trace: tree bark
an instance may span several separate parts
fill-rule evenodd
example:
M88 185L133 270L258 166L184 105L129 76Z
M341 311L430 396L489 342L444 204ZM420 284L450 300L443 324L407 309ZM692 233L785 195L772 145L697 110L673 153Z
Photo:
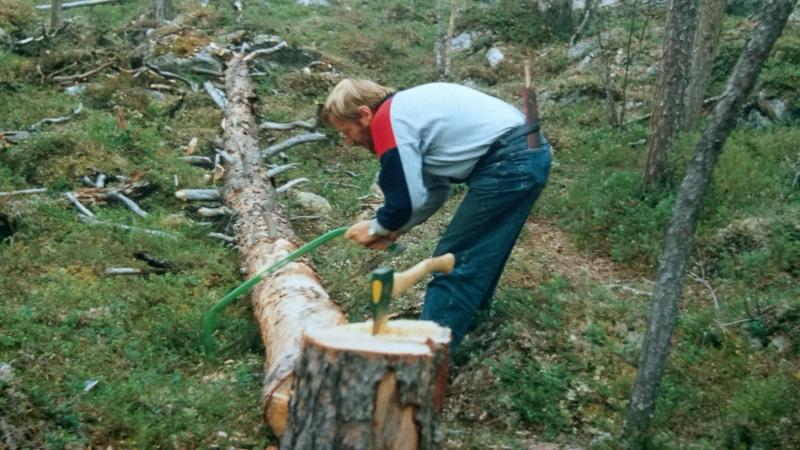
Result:
M172 15L172 8L170 0L154 0L155 18L156 22L162 22L170 20Z
M51 0L51 4L50 7L51 11L50 18L50 30L55 30L62 25L62 0Z
M252 277L263 268L273 264L297 248L295 235L278 202L274 201L275 193L269 181L256 139L258 128L252 106L256 98L248 74L248 66L241 55L236 55L228 63L225 74L225 87L228 104L226 112L225 150L232 157L224 179L224 202L238 214L234 229L247 277ZM345 323L345 318L339 309L331 302L318 277L307 263L294 261L254 287L251 296L255 317L259 324L266 353L264 388L262 398L264 418L279 436L283 433L284 421L290 393L292 369L299 356L302 333L310 325L328 327ZM276 232L270 236L268 222L272 222ZM265 220L262 214L264 207L272 220Z
M447 367L450 331L432 322L402 320L390 321L386 334L371 335L372 322L352 324L325 330L309 328L304 338L304 352L295 369L294 393L290 407L290 414L281 450L311 450L338 449L361 450L411 450L435 448L436 414L441 404L447 377Z
M670 0L665 30L665 39L663 47L661 63L661 73L657 93L657 102L651 120L645 165L642 178L644 187L652 186L663 181L666 175L665 170L669 144L679 128L684 111L685 90L687 85L692 45L696 22L697 0Z
M642 350L635 384L631 394L624 433L627 438L639 440L645 435L654 413L656 400L671 344L672 332L677 321L678 305L687 264L704 196L709 186L715 164L743 106L754 87L758 74L774 43L781 34L792 11L795 0L770 0L764 5L763 15L728 80L726 88L698 142L695 153L680 187L667 233L657 275L657 283L653 293L649 323Z
M694 40L690 70L689 83L686 89L685 100L685 112L682 129L691 129L700 115L704 97L709 81L725 15L726 0L704 0L700 8L699 21Z

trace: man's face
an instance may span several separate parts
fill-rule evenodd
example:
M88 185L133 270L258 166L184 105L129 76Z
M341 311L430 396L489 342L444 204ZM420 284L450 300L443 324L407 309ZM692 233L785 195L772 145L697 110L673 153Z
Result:
M341 119L334 116L329 117L329 121L345 138L347 143L351 145L358 145L374 152L374 146L371 135L371 131L372 111L366 106L359 107L360 116L357 120L351 120Z

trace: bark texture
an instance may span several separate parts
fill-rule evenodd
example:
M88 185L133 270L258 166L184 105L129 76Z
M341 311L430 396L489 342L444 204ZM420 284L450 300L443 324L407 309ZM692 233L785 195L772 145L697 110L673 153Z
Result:
M155 11L154 14L156 22L161 22L165 21L170 20L172 15L172 11L171 0L154 0L154 7Z
M709 185L716 162L741 110L753 88L762 65L768 56L773 45L782 32L793 9L795 0L770 0L764 5L763 14L747 45L728 80L725 90L698 142L694 156L688 167L687 173L679 189L658 270L656 287L653 293L650 317L639 364L636 381L631 395L625 428L626 437L637 440L644 436L654 413L657 396L671 344L672 333L677 320L679 299L682 293L683 281L703 199Z
M713 66L715 56L721 34L723 21L725 16L726 0L704 0L700 8L699 21L694 40L690 70L689 83L686 89L685 111L682 129L691 129L699 117Z
M226 153L231 157L225 177L224 194L225 203L237 213L235 231L247 279L265 268L297 249L296 237L278 202L274 201L275 192L269 181L256 140L258 127L251 107L256 97L249 78L247 64L241 55L236 55L228 63L225 74L225 86L228 103L224 136ZM299 357L302 333L309 325L327 327L345 323L345 319L340 310L331 302L318 277L309 265L298 260L284 267L254 287L251 296L255 317L259 324L266 353L264 388L262 399L264 416L277 435L282 435L287 405L290 394L292 368Z
M431 322L413 321L390 321L387 334L371 335L372 322L348 325L327 330L310 330L305 334L303 355L297 365L289 419L282 441L281 450L315 449L394 450L435 449L436 416L446 381L446 369L450 331Z
M691 58L692 42L695 31L697 6L697 0L670 0L669 2L661 64L661 73L656 97L657 101L651 120L645 166L643 172L643 184L649 187L664 180L668 148L670 142L681 125L684 112L684 102Z
M62 0L51 0L50 9L51 9L50 18L50 29L55 30L62 25Z

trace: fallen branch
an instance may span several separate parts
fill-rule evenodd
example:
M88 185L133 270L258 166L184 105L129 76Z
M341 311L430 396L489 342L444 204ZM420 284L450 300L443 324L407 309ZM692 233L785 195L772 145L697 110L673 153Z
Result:
M184 156L179 158L186 162L187 162L191 165L205 168L212 169L215 167L214 162L209 157L201 156Z
M0 131L0 136L2 140L7 141L11 143L19 143L30 138L31 134L26 131L21 131L9 130L7 131Z
M708 289L712 297L713 303L716 311L719 312L720 306L717 295L713 287L706 279L695 273L690 271L689 273L692 278L696 281L700 283Z
M77 107L73 110L71 114L67 116L52 118L46 118L39 121L29 127L30 132L36 132L40 126L47 124L53 124L62 123L70 120L81 112L83 107L82 103L79 103Z
M220 233L219 233L212 232L207 234L207 236L213 238L222 240L228 243L235 243L236 239L233 237Z
M67 76L56 76L51 79L54 81L60 83L70 83L76 81L84 81L90 77L98 73L112 65L112 62L105 62L96 68L82 74Z
M216 153L223 159L228 163L234 162L233 161L233 157L228 153L222 150L218 149L214 149L215 153Z
M175 79L183 82L188 85L193 92L197 92L199 89L195 83L177 74L163 70L151 63L145 61L144 65L155 72L159 75L165 78L171 79Z
M96 216L78 200L74 192L66 192L65 195L68 200L79 210L81 214L89 218L93 218Z
M96 218L83 215L79 215L78 219L89 225L101 225L110 226L122 230L140 232L147 234L175 239L179 236L170 232L168 232L159 230L147 229L120 224L97 220Z
M220 191L216 189L184 189L176 191L175 195L178 199L186 201L218 201L222 199Z
M90 6L94 6L102 4L119 2L121 0L83 0L79 1L62 4L61 7L62 10L80 7ZM36 10L47 10L51 9L51 4L42 4L40 5L36 5Z
M221 206L216 208L202 207L197 210L198 215L209 218L207 217L229 216L234 214L233 210L225 206Z
M290 163L288 164L271 167L267 172L267 177L273 177L279 174L297 167L300 165L297 163Z
M309 179L304 177L305 178L300 178L292 180L277 188L275 190L276 193L283 193L287 192L292 188L298 185L309 181Z
M255 57L268 55L288 46L288 44L286 41L282 41L274 46L270 48L266 49L262 49L256 50L250 53L243 58L243 62L248 62L255 58Z
M224 92L217 88L211 83L211 82L207 81L203 83L204 88L209 95L215 103L222 111L226 111L227 107L227 100L225 96Z
M29 189L5 192L0 192L0 197L2 197L18 195L35 194L47 192L47 188L33 188Z
M134 258L145 262L151 267L167 269L172 269L176 268L176 264L172 262L168 261L160 260L146 253L142 252L137 252L133 254Z
M144 218L148 216L148 213L140 208L135 202L119 192L111 192L107 194L107 197L117 200L125 204L132 211L139 216Z
M307 120L305 121L300 120L287 123L270 122L270 121L263 122L259 125L259 129L262 130L266 129L271 130L288 130L296 128L304 128L308 130L313 130L317 127L316 120Z
M110 267L105 269L103 275L107 276L124 275L139 275L162 274L170 271L164 268L157 268L145 269L125 267Z
M293 137L282 142L269 147L261 151L262 158L268 159L278 154L283 151L295 146L306 143L325 140L327 139L327 135L317 132L310 133Z

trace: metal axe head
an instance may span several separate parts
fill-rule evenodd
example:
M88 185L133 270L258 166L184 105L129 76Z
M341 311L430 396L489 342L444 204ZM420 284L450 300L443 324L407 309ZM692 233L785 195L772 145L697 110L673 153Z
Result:
M386 267L379 267L372 272L372 279L371 283L372 295L372 303L371 308L372 312L373 324L372 334L375 335L385 332L388 324L389 308L393 286L394 273L393 269Z

